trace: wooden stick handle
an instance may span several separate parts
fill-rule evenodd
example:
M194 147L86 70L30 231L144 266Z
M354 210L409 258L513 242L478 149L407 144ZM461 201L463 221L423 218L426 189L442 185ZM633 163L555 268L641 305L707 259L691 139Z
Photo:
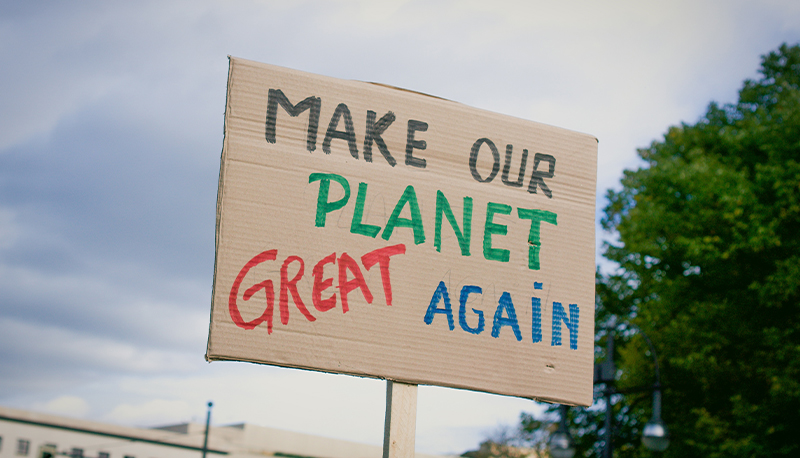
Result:
M417 394L417 385L400 383L387 380L386 410L384 436L383 458L415 458L415 437Z

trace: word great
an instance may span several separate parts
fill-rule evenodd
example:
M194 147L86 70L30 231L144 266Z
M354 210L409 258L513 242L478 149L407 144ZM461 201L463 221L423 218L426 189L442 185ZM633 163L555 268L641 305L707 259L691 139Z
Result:
M312 303L318 312L325 312L334 308L338 301L335 293L323 299L321 294L333 285L334 278L324 278L324 267L329 264L334 265L338 262L338 288L343 313L349 312L348 294L358 288L368 303L372 303L373 297L357 262L346 252L337 257L335 252L317 262L312 271L314 279L311 297ZM252 329L266 321L269 335L273 331L274 292L272 280L266 279L255 284L246 289L242 297L244 301L249 301L257 292L264 290L266 298L266 307L261 315L250 321L244 321L238 306L239 291L243 281L252 268L260 264L277 259L277 249L261 252L253 258L240 270L231 288L229 299L229 313L233 322L238 326L247 330ZM285 258L280 269L280 282L279 303L281 324L287 325L289 320L289 307L288 303L290 294L295 305L307 320L312 322L317 319L308 310L298 291L297 284L304 275L305 262L301 257L292 255ZM379 267L387 306L392 306L392 293L390 275L390 257L405 253L405 245L399 244L378 249L368 253L360 258L365 269L370 270L376 263ZM289 280L289 267L293 262L298 264L297 273ZM348 280L348 272L354 277Z
M552 302L553 308L551 326L551 346L561 346L561 324L564 323L569 331L570 350L578 350L579 308L577 304L569 304L569 318L561 302ZM506 326L511 328L517 341L523 340L516 312L510 293L503 291L493 317L491 333L492 337L499 338L501 329ZM482 287L471 285L464 285L461 290L459 298L459 324L463 331L473 334L481 334L485 328L484 311L472 308L472 312L477 318L477 322L474 326L470 326L469 321L474 321L474 317L468 320L466 307L470 294L482 294ZM425 324L431 325L436 314L445 314L450 332L455 329L453 313L449 293L445 283L440 281L433 295L424 317ZM532 312L531 327L531 337L534 344L542 341L541 317L541 298L531 297ZM533 289L541 289L541 283L536 283ZM443 303L443 307L438 307L439 303Z
M384 227L363 222L365 204L367 197L368 185L364 182L359 183L350 232L374 238L380 233L384 240L390 240L396 227L411 227L416 245L426 242L425 230L414 186L408 185L398 200ZM437 190L434 224L434 244L437 251L441 252L442 223L446 219L457 238L462 256L470 256L473 198L463 197L463 210L461 226L457 221L448 200L442 191ZM312 173L309 177L309 183L320 182L317 201L315 220L315 227L325 227L328 213L339 210L346 206L351 196L351 189L348 180L340 175L329 173ZM512 206L488 201L486 208L483 236L483 254L485 259L502 262L510 262L510 250L493 246L493 236L503 236L508 234L508 226L494 222L494 215L511 215ZM557 213L536 209L517 208L516 214L519 219L530 221L528 240L528 267L532 270L540 270L539 253L541 247L540 228L542 221L557 226ZM333 201L329 200L332 181L342 187L344 194L341 199ZM400 217L407 206L409 210L410 218Z

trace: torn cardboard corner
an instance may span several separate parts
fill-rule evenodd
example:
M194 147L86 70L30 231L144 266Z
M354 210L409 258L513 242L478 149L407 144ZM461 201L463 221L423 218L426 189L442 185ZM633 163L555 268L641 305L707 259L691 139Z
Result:
M592 136L471 108L454 102L374 84L339 80L231 57L217 213L216 262L207 359L236 360L388 379L413 384L431 384L581 405L591 404L594 338L594 229L597 140Z

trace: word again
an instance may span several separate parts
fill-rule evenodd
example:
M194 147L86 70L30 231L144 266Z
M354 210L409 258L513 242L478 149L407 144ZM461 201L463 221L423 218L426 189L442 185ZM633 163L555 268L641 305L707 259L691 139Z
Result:
M373 297L358 263L346 252L337 257L335 252L318 261L312 270L313 282L311 301L318 312L325 312L337 307L337 296L335 292L326 298L321 297L324 291L333 286L334 278L324 278L324 266L338 264L338 283L339 297L343 314L349 312L348 294L357 289L361 292L367 303L372 304ZM274 292L272 280L266 279L252 285L243 292L242 300L249 301L257 292L264 290L267 305L261 315L250 321L244 321L238 306L239 292L244 279L253 268L263 263L276 260L278 251L274 249L258 254L245 264L234 281L229 295L229 313L234 324L246 330L252 329L266 321L269 335L273 330ZM297 285L304 275L305 262L301 257L292 255L285 258L280 269L279 307L281 323L287 326L289 319L289 294L300 312L311 323L317 319L309 311L299 293ZM405 245L399 244L374 250L361 257L361 262L365 269L370 270L375 264L379 266L386 304L392 306L392 292L390 274L390 257L405 253ZM289 268L293 263L297 263L297 272L289 280Z
M579 308L577 304L569 304L569 317L561 302L552 302L553 308L551 326L551 346L561 346L562 322L569 331L569 346L571 350L578 350ZM517 341L522 341L522 335L514 304L510 293L503 292L493 315L491 333L492 338L499 338L501 330L505 327L510 328ZM483 311L471 307L471 318L467 317L467 302L471 294L482 294L482 288L474 285L464 285L461 290L459 298L458 321L462 330L472 334L480 334L485 330L486 322ZM425 325L431 325L436 315L445 315L450 332L455 329L454 316L449 293L444 281L440 281L434 292L424 317ZM533 343L538 343L542 341L541 298L531 297L532 312L531 327L531 338ZM475 322L475 315L478 322L470 326L469 321Z

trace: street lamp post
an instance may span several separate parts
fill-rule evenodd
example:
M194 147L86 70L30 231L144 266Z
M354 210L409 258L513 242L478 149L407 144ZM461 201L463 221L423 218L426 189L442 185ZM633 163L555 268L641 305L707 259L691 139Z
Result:
M572 458L576 452L572 438L568 430L567 423L567 412L568 406L562 404L560 406L560 421L558 429L550 436L549 444L550 454L553 458Z
M642 439L644 444L648 449L656 451L665 451L669 444L668 432L665 425L660 417L661 403L661 393L660 389L655 389L653 395L653 414L651 420L647 423L643 429L643 434Z
M665 451L669 444L669 438L666 426L661 419L661 385L658 358L655 348L648 336L641 329L630 323L626 323L638 331L645 340L653 357L655 382L652 388L653 394L653 412L650 420L643 429L642 440L644 447L654 451ZM606 415L604 427L604 458L612 458L613 452L612 432L613 424L613 413L611 405L611 397L618 392L613 385L616 379L616 368L614 360L614 342L612 328L608 328L606 354L606 361L595 366L595 384L601 383L605 385L604 394L606 406Z
M612 395L619 393L613 385L616 379L616 368L614 358L614 342L612 329L608 328L606 350L607 356L605 361L594 366L594 384L605 384L603 392L606 407L604 429L604 439L603 458L612 458L613 452L612 432L613 424ZM657 354L651 341L646 334L637 327L628 323L642 335L648 345L650 351L653 356L655 381L653 388L653 411L651 419L643 428L642 441L644 446L652 451L665 451L669 444L669 436L666 426L661 418L661 385ZM570 458L575 454L574 444L566 426L567 405L560 405L561 414L560 425L556 432L552 435L549 442L551 455L555 458Z
M210 400L207 404L208 409L207 414L206 422L204 439L202 451L202 458L206 458L207 453L208 449L208 440L210 425L211 411L213 404Z
M599 370L595 370L596 375L595 379L595 383L605 383L604 394L606 409L604 432L604 458L612 458L613 454L612 428L613 426L613 411L611 407L611 398L614 393L613 384L616 374L616 366L613 358L614 350L614 342L612 334L609 329L607 336L607 356L606 360L598 366Z
M661 387L658 360L654 347L651 341L644 332L637 328L647 343L654 359L654 369L656 381L653 387L653 407L651 420L644 426L642 439L643 443L648 449L660 452L666 450L669 444L669 438L667 429L661 418Z

